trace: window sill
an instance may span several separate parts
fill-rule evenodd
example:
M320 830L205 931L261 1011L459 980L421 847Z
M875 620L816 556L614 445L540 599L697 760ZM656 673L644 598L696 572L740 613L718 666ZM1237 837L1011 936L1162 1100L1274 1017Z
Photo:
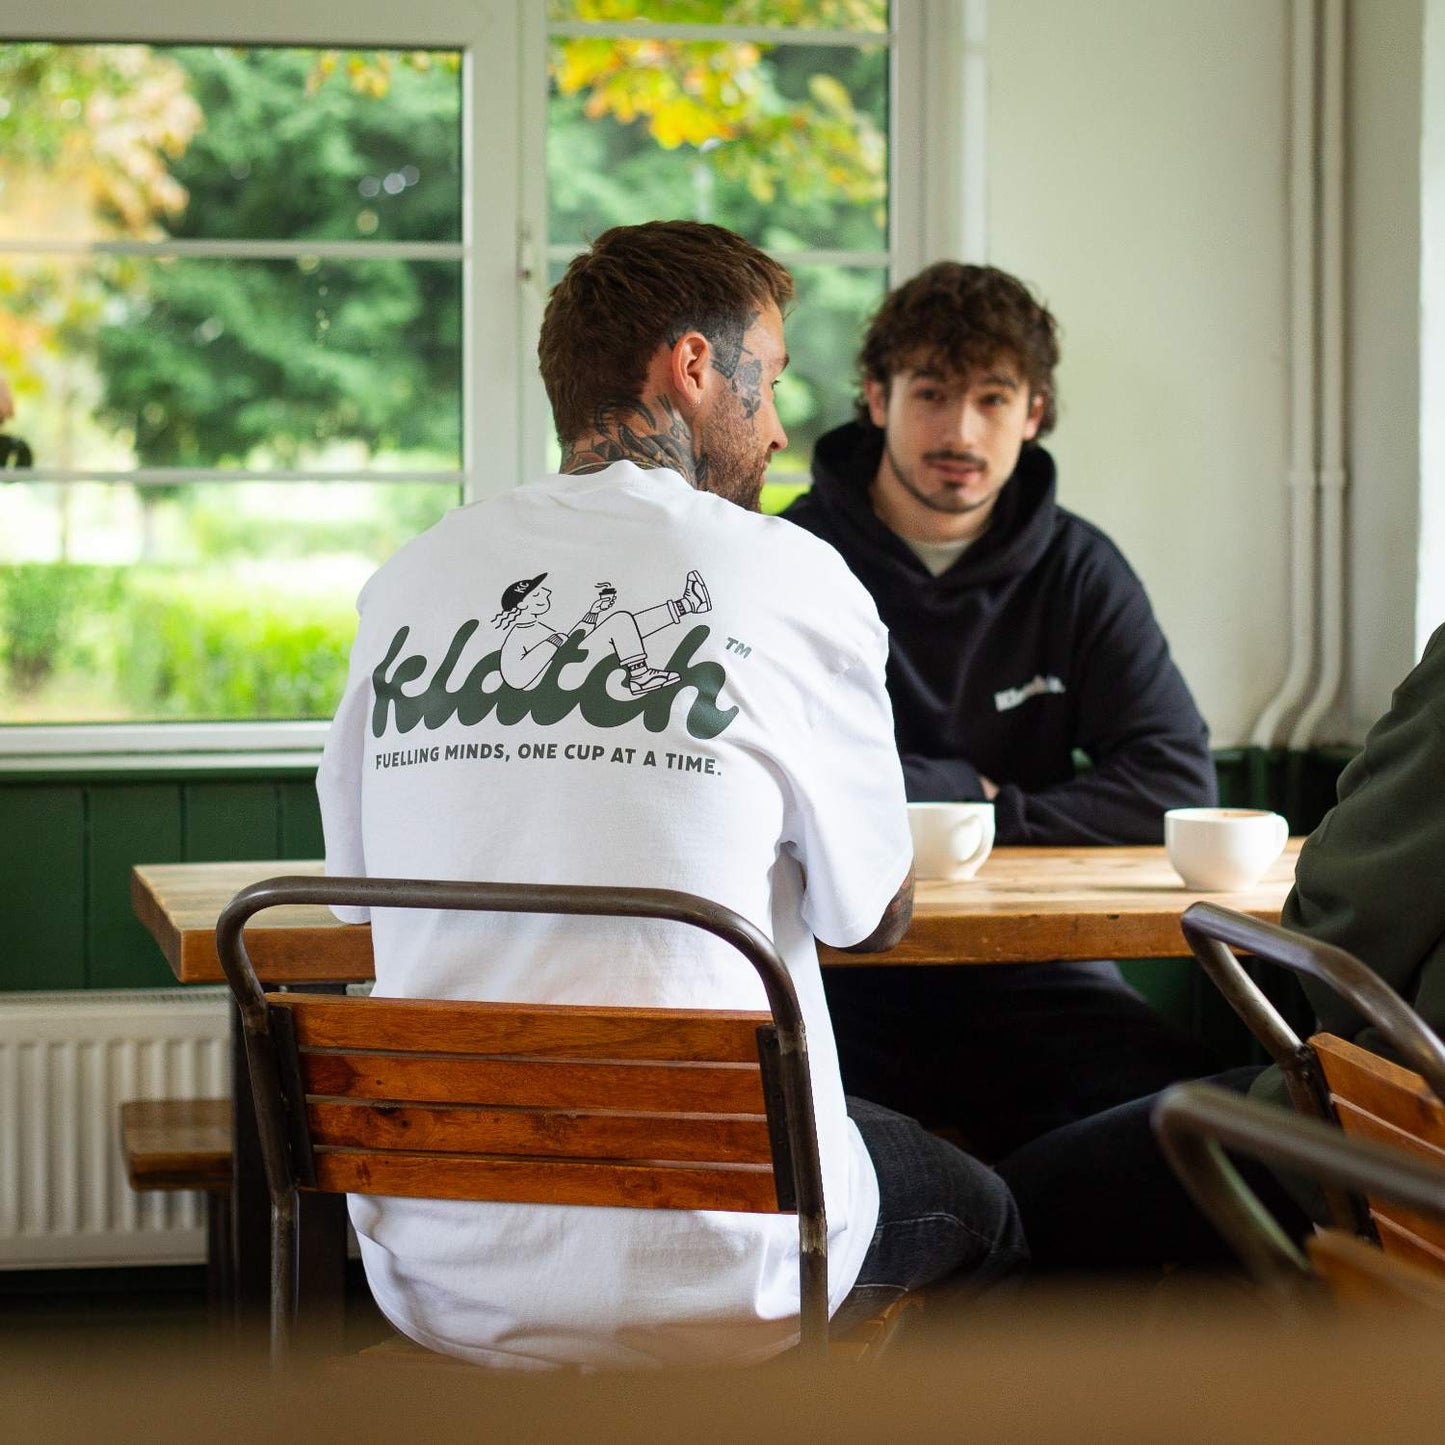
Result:
M168 774L211 775L245 772L315 774L329 724L317 721L264 723L186 723L0 726L0 777L38 779L43 776Z

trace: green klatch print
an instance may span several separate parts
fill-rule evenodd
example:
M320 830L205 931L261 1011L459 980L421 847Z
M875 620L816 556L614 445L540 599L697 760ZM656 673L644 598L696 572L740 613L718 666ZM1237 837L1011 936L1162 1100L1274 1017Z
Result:
M402 655L411 628L401 626L373 675L372 733L384 737L393 712L397 731L404 735L420 724L432 731L453 720L470 727L490 716L505 727L528 721L546 727L579 710L584 721L597 728L614 728L640 716L647 731L663 732L682 689L696 690L684 723L689 734L696 739L714 739L730 725L739 709L719 704L727 673L719 663L693 659L712 631L706 624L692 627L662 667L654 667L647 657L645 639L691 614L711 611L711 599L700 573L689 571L680 595L640 612L614 611L618 591L609 583L599 583L590 607L565 636L540 621L550 607L551 590L541 586L546 573L508 585L493 624L508 630L501 647L482 658L454 688L451 681L461 654L481 624L472 618L460 626L436 669L423 654ZM604 649L579 685L564 688L558 679L569 664L585 662L600 642ZM608 692L608 679L620 669L625 699ZM423 690L411 693L403 690L429 673Z

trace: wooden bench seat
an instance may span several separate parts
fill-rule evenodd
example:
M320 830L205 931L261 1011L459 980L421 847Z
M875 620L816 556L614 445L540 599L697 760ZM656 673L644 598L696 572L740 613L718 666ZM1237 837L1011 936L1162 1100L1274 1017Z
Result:
M232 1151L231 1100L224 1098L142 1100L122 1102L120 1109L121 1142L129 1183L136 1192L193 1190L206 1195L206 1256L208 1301L213 1325L224 1328L234 1315L231 1213Z
M232 1173L231 1106L228 1098L188 1099L133 1100L121 1104L121 1136L129 1183L134 1190L193 1190L222 1194L230 1189Z

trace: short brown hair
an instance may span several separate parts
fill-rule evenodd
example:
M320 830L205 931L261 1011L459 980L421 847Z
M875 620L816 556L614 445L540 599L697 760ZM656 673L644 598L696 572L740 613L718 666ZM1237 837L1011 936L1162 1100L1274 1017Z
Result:
M899 372L928 364L959 376L969 376L1008 356L1017 362L1032 395L1044 394L1046 401L1037 436L1047 435L1057 418L1053 371L1059 360L1058 326L1050 313L1022 281L994 267L942 262L930 266L889 294L871 320L858 360L860 379L880 382L886 387ZM867 399L859 398L859 417L868 421Z
M787 270L734 232L709 224L677 220L608 229L575 259L551 293L540 332L537 357L561 443L565 444L593 430L599 408L609 402L640 397L649 363L660 345L673 343L688 330L699 330L719 351L738 345L751 317L771 299L782 311L793 296L793 281Z

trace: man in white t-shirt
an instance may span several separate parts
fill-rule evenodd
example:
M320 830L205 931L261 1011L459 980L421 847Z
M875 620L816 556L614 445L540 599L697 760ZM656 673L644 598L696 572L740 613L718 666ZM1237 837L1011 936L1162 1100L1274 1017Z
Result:
M911 850L883 670L887 640L872 603L830 547L755 510L770 454L785 444L771 392L785 364L782 312L793 292L787 271L730 232L688 221L609 230L574 262L549 303L538 350L563 449L562 472L452 513L393 557L363 589L349 679L318 776L330 873L679 888L728 904L772 937L794 979L809 1039L829 1231L830 1307L853 1309L922 1284L980 1285L1021 1268L1026 1256L1012 1199L994 1174L904 1117L843 1096L813 940L876 951L898 941L912 912ZM353 1195L350 1208L377 1303L402 1332L436 1349L490 1364L623 1366L765 1358L797 1335L797 1223L789 1216L421 1201ZM377 911L373 918L378 995L655 1006L764 1008L764 991L748 963L718 940L660 921ZM506 642L522 628L538 643L539 670L507 656ZM581 619L566 636L540 621L555 602L556 615Z

